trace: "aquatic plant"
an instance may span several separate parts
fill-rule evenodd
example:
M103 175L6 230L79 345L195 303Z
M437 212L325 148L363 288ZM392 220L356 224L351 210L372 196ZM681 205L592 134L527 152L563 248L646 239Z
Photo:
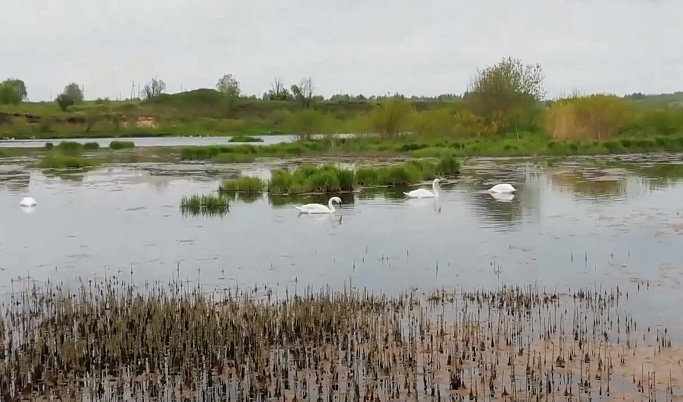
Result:
M530 400L541 400L578 395L597 400L616 391L634 401L648 394L664 401L680 388L683 369L674 362L681 360L681 349L673 347L668 328L646 328L620 307L624 290L577 289L569 293L542 291L535 287L502 287L490 290L433 290L424 295L410 290L394 296L353 289L285 292L278 298L271 288L229 289L210 296L178 279L165 287L156 284L138 288L117 277L101 280L82 280L75 288L48 282L16 287L0 316L0 343L4 359L0 359L0 393L3 400L56 398L60 400L85 400L113 398L174 400L181 394L185 399L248 400L397 400Z
M94 150L98 150L100 147L99 143L95 142L89 142L84 144L83 145L83 150L93 151Z
M183 214L200 215L225 215L229 210L229 199L221 194L197 194L189 196L182 196L180 204L180 209Z
M115 150L127 149L134 148L135 146L134 142L130 141L111 141L109 145L110 149Z
M61 169L72 168L81 168L92 167L100 164L97 160L75 156L69 155L55 154L49 153L43 157L37 165L41 168Z
M68 154L74 154L78 153L83 149L83 145L80 143L72 141L62 141L56 147L60 152Z
M256 157L254 154L230 153L220 153L209 160L214 163L250 163L255 161Z
M50 150L54 148L54 144L51 142L46 142L44 146L44 147L46 150Z
M262 192L265 188L266 184L263 180L257 177L240 177L240 178L228 180L224 180L219 187L219 193L232 193L236 192L247 193L258 193Z
M236 136L232 136L229 141L230 142L238 142L242 143L257 142L264 142L263 138L248 136L242 135L238 135Z

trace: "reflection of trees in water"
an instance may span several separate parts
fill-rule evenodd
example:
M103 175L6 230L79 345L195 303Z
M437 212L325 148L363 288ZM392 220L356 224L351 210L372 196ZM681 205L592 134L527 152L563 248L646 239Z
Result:
M559 191L568 191L579 197L585 197L593 199L597 199L601 198L608 199L612 199L624 195L626 190L625 187L624 178L597 172L589 172L582 170L573 170L571 171L561 171L553 172L551 176L553 187Z
M77 184L82 183L86 175L86 170L79 169L77 170L59 171L61 170L51 170L47 169L42 171L43 175L48 178L57 178L63 181Z
M683 164L677 163L658 163L649 166L635 165L631 167L630 171L635 173L647 180L647 188L650 190L657 190L675 187L683 182Z

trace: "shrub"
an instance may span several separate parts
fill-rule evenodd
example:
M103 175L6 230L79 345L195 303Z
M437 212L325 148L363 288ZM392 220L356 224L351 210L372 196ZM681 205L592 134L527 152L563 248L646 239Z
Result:
M111 141L109 147L113 150L117 150L134 148L135 146L134 142L130 141Z
M222 182L219 188L219 193L230 193L234 192L251 193L257 193L261 192L265 189L266 183L262 179L255 177L241 177L241 178L230 180L226 180Z
M70 169L92 167L98 165L98 161L90 159L67 155L49 154L43 157L39 163L39 168L58 169Z
M92 151L93 150L98 150L100 147L99 143L95 142L88 142L83 145L83 149Z

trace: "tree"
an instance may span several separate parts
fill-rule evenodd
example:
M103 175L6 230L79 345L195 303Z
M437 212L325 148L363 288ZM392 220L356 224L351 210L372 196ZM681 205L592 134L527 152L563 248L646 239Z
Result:
M141 97L145 100L150 100L162 94L166 90L166 85L164 81L153 78L151 81L144 86L141 92Z
M73 105L75 103L73 99L70 95L66 93L61 93L63 94L58 95L55 101L59 106L62 111L66 111L68 107Z
M18 79L14 78L10 78L0 83L0 103L7 103L16 104L27 99L27 91L26 86L23 80Z
M68 96L72 100L72 104L80 102L84 100L84 96L82 91L80 87L75 83L71 83L64 87L62 94Z
M238 98L241 94L239 82L234 78L232 74L226 74L219 79L216 85L216 89L220 92L225 94L231 98Z
M291 99L291 95L285 86L283 82L281 77L275 76L271 82L271 88L268 93L268 98L271 100L275 100L286 101Z
M405 131L411 116L415 111L411 103L402 97L396 96L376 105L373 109L369 116L371 128L376 131L384 138L393 138L398 136Z
M496 131L505 130L511 128L527 128L532 125L535 112L539 110L538 103L544 97L545 93L542 86L544 77L540 64L525 65L519 60L508 57L494 65L478 71L469 87L464 99L471 110L498 128Z
M312 105L313 101L314 84L310 77L302 79L298 85L291 85L291 92L294 98L301 103L302 108L308 108Z

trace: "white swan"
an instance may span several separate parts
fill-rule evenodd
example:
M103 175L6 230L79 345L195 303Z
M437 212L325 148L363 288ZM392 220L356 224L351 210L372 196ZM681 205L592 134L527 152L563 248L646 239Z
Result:
M515 197L515 195L511 193L499 193L491 192L489 193L495 200L503 202L511 202Z
M501 183L503 184L498 184L492 187L488 190L488 192L495 193L511 193L517 190L511 185L507 183Z
M323 205L314 203L312 204L307 204L300 206L293 206L296 208L302 213L309 214L334 213L335 209L333 203L333 202L342 203L341 199L338 197L331 197L328 202L328 206Z
M20 201L20 205L24 207L31 207L36 205L37 204L34 198L30 197L25 197Z
M440 196L438 190L439 186L440 179L434 179L432 185L432 191L424 189L419 189L408 192L404 192L405 195L411 198L432 198Z

